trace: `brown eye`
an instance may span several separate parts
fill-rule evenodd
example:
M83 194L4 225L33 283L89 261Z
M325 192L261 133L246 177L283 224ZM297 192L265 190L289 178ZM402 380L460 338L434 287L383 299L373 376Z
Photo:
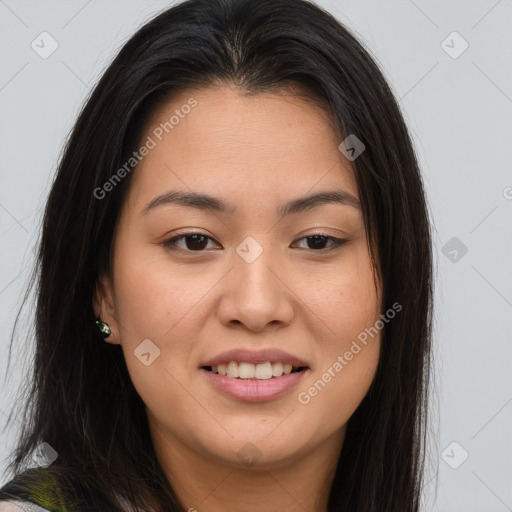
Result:
M185 233L164 241L160 244L171 250L181 250L185 252L204 252L210 240L217 243L212 237L199 233ZM305 248L316 252L324 252L333 250L345 244L348 240L320 234L316 234L299 239L299 241L306 240L308 246ZM185 240L185 245L177 245L181 240ZM326 246L327 241L331 245Z
M307 249L311 249L315 252L319 252L332 250L345 244L349 240L341 239L321 234L316 234L310 236L304 237L298 240L307 240L308 245ZM325 246L326 241L331 241L330 246L326 247Z
M209 239L214 241L214 239L206 235L198 233L185 233L162 242L162 245L167 248L174 249L177 247L182 250L192 252L202 252L205 248ZM178 241L183 239L185 240L185 247L181 247L177 246Z

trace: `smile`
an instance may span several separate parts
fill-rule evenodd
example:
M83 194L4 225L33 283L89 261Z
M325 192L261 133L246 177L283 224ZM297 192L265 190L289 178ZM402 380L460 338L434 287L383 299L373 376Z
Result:
M280 377L284 374L288 374L308 369L305 366L295 367L288 363L272 362L268 361L264 363L256 364L245 362L230 361L229 363L203 367L205 369L217 374L233 378L246 379L267 380Z
M204 367L199 370L206 377L215 390L229 397L239 401L252 402L268 401L281 397L295 387L310 370L308 367L298 367L294 368L289 365L284 366L280 363L273 364L269 362L256 365L249 363L241 363L231 362L227 365L219 365L215 367ZM278 374L269 376L269 372ZM232 375L239 374L236 376L230 376L228 372Z

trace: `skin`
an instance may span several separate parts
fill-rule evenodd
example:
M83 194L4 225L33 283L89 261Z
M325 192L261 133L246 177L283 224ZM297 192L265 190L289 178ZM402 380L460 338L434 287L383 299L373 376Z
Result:
M183 92L153 115L142 141L192 97L199 103L136 166L114 239L113 274L99 278L94 305L97 314L110 325L113 335L105 341L121 345L133 384L145 403L156 454L185 508L201 512L228 511L325 511L330 487L345 435L347 422L366 394L375 375L380 354L380 331L308 404L299 403L297 394L310 388L349 348L358 335L380 318L381 284L375 289L361 210L348 205L327 204L280 219L276 208L289 200L323 190L344 190L359 198L351 163L337 148L342 139L325 111L293 94L292 90L245 97L233 87L223 86ZM215 389L199 370L200 363L224 351L238 347L278 347L306 361L310 369L297 387L276 400L247 404L225 396ZM204 211L168 203L139 216L145 205L155 197L171 189L206 193L233 203L237 210L234 214ZM235 250L250 235L264 248L261 256L248 264ZM133 353L144 339L149 339L160 349L160 355L147 367ZM318 227L327 236L349 239L346 244L329 251L330 239L316 245L304 237L313 235ZM174 251L160 242L190 231L212 237L194 245L193 240L180 239ZM260 457L251 467L237 456L246 443L253 443Z

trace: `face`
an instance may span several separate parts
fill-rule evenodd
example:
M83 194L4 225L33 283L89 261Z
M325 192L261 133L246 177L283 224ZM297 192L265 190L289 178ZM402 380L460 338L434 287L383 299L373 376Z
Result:
M361 342L361 334L380 318L380 285L375 289L356 181L349 162L337 147L342 140L325 112L289 92L245 96L226 86L182 93L154 115L141 142L149 148L134 171L115 236L112 275L100 279L95 302L96 313L111 326L113 338L106 341L121 344L132 381L145 404L152 433L159 444L178 446L207 460L235 466L254 464L270 468L303 457L328 444L339 447L348 420L366 394L377 370L380 347L380 333ZM209 195L215 201L176 200L171 202L170 192ZM339 201L293 201L320 193L337 193Z

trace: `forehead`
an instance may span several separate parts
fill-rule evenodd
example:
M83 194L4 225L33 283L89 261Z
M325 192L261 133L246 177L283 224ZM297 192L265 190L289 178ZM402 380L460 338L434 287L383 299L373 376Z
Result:
M143 200L166 189L177 188L198 192L209 192L218 195L237 195L242 202L245 195L282 198L300 196L317 189L340 188L358 197L355 179L350 163L338 149L341 135L327 112L313 103L295 95L293 89L248 96L226 85L201 89L183 91L157 110L148 123L141 142L152 140L152 147L135 168L131 190L132 200Z

